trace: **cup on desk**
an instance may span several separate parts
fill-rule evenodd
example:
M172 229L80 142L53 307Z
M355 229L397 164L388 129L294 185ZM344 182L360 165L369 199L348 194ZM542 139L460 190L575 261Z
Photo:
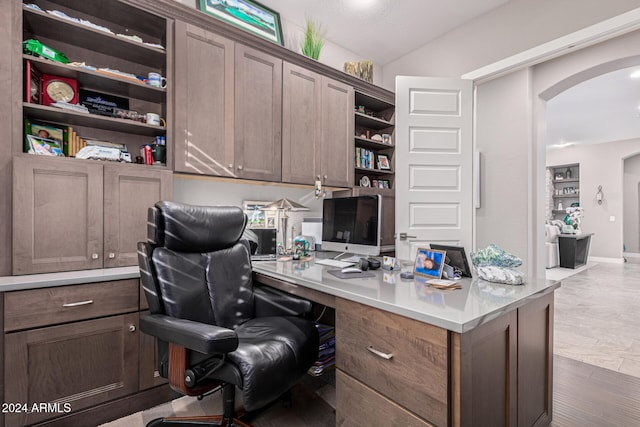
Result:
M146 116L146 123L150 125L154 125L158 126L162 125L162 126L166 127L166 121L162 118L161 118L159 114L155 113L147 113Z
M167 80L161 74L153 72L149 72L148 75L147 83L151 86L157 87L160 88L165 88L167 85Z

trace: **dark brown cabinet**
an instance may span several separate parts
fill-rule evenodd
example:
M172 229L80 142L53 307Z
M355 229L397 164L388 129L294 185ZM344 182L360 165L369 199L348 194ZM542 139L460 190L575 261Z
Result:
M175 103L175 171L216 176L234 177L234 45L233 41L193 25L176 21Z
M283 66L283 126L282 149L282 182L312 184L319 179L324 185L340 187L349 187L353 174L352 158L348 155L352 150L353 119L350 114L353 104L353 88L337 81L304 68L285 62Z
M278 58L250 48L193 25L176 22L176 140L175 167L176 171L209 175L268 181L280 181L281 173L282 85L282 60Z
M136 392L138 388L138 312L55 326L40 328L7 334L5 338L5 347L12 357L5 358L5 401L25 403L29 406L42 402L62 402L70 404L66 407L60 403L60 410L26 413L5 413L5 423L7 427L22 426L61 416L70 411L76 411Z
M140 300L141 288L139 279L128 279L5 292L0 298L4 300L4 353L12 356L4 358L5 402L21 402L31 408L33 404L62 402L58 408L41 413L22 414L18 413L6 414L4 421L6 426L22 426L62 417L85 417L89 422L76 421L67 423L59 420L57 425L95 425L95 419L89 415L76 414L86 408L114 404L113 408L100 416L104 421L109 420L112 412L122 416L136 408L145 408L152 403L143 399L138 403L135 398L137 394L154 395L157 403L172 398L168 389L157 387L167 383L159 374L156 342L154 338L138 331L138 318L146 309L146 300ZM121 402L129 399L133 402L122 407Z
M280 181L281 177L282 85L282 60L273 56L236 43L235 78L235 162L236 175L240 178L269 181Z
M15 275L133 265L137 265L136 244L146 238L146 223L147 209L157 201L170 198L172 194L172 176L170 171L122 165L104 165L90 160L52 159L26 155L14 157L13 208L13 271Z
M323 185L337 187L351 187L354 174L353 161L354 141L353 143L354 125L352 113L354 106L354 88L348 85L328 78L323 78L322 85L321 141L320 160Z

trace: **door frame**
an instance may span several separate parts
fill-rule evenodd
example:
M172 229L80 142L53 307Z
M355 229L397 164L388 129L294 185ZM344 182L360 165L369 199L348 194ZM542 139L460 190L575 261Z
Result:
M606 41L640 29L640 7L548 42L462 75L461 78L473 80L475 86L509 74L577 51ZM544 247L544 209L538 207L542 205L545 197L544 176L546 153L546 141L536 133L536 129L546 121L543 113L546 101L541 95L532 93L530 111L528 122L529 144L532 148L528 171L528 186L532 193L529 198L529 213L527 223L529 234L527 245L527 275L531 277L544 277L545 266ZM476 123L475 100L474 101L474 127ZM474 151L477 142L474 134ZM478 176L474 170L474 177ZM476 187L480 182L475 182Z

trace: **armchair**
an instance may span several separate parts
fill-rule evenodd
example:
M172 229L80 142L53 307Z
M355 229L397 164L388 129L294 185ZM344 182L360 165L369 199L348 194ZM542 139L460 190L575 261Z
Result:
M140 330L157 338L160 375L168 379L173 389L185 395L201 395L218 387L222 388L224 414L210 417L155 419L147 427L200 425L247 426L235 413L235 387L242 391L245 411L249 412L264 407L288 391L306 372L316 359L318 351L318 333L314 323L303 318L313 309L311 303L270 288L253 286L249 245L242 237L246 224L246 216L240 208L195 206L170 202L159 202L149 210L149 241L137 244L142 285L149 304L150 314L140 318Z

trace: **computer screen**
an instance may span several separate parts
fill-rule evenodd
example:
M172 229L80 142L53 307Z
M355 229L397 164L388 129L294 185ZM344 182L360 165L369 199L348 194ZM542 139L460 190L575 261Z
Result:
M346 252L363 255L375 256L380 254L381 199L379 195L324 199L323 204L322 229L322 246L323 250Z

